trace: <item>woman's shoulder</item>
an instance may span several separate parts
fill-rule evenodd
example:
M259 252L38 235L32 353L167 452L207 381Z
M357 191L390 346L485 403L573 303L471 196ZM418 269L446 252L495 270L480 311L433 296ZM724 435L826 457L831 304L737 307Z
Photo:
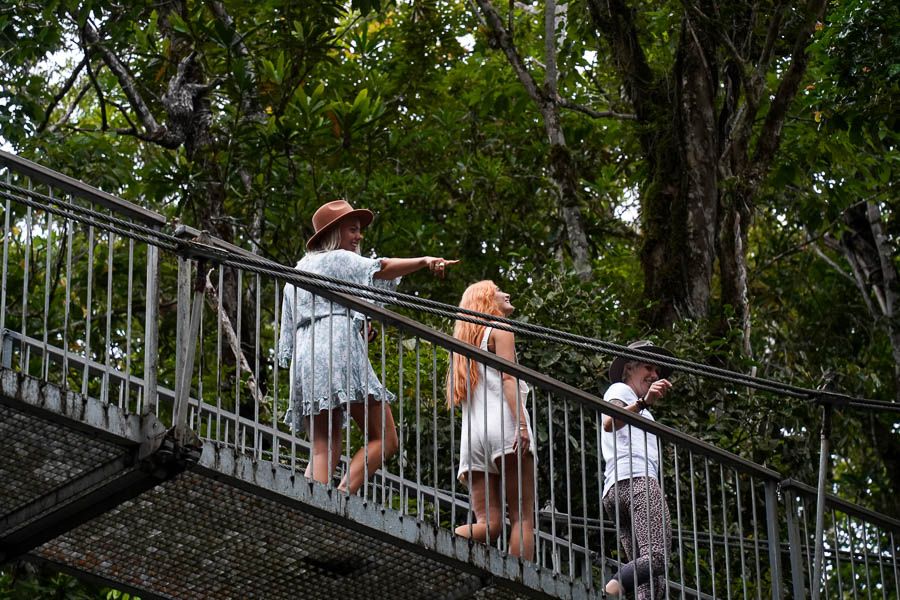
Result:
M625 401L636 399L636 395L632 388L626 384L621 382L616 382L609 387L605 393L603 399L607 401L613 399L617 399Z

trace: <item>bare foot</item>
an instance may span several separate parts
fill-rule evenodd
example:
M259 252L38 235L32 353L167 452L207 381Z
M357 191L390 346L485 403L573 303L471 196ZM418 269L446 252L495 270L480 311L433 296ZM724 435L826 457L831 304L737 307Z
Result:
M606 584L605 591L607 596L620 597L624 591L622 587L617 579L612 579Z

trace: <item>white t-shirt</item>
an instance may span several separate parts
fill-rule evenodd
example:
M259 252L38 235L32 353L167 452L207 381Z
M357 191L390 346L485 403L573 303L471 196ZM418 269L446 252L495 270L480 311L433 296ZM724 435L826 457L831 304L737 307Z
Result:
M618 481L638 477L651 477L658 479L660 450L657 437L651 433L647 434L636 426L625 424L622 428L609 432L601 429L602 452L605 465L603 496ZM638 401L638 397L629 385L619 382L610 386L604 396L604 401L619 399L627 405ZM638 413L646 419L653 421L653 416L647 408Z

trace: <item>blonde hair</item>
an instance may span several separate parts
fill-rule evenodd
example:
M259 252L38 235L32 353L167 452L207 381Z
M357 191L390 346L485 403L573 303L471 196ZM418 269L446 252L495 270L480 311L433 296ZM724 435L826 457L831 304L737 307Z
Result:
M341 245L341 227L346 220L342 219L331 225L330 229L326 231L308 252L326 252L340 249ZM360 248L357 246L357 253L360 253Z
M479 371L476 367L476 361L457 353L452 356L451 368L447 375L447 400L450 407L459 405L466 399L468 392L476 387L479 379ZM458 307L497 316L502 316L502 312L496 302L495 295L499 288L493 281L485 280L471 285L466 289L462 296ZM477 347L481 343L486 326L465 321L457 320L454 327L453 336L459 340Z

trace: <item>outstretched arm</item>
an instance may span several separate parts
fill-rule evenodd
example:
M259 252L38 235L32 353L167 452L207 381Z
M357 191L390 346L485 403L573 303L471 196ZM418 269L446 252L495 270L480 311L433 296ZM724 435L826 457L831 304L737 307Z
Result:
M455 264L459 262L458 260L447 260L439 257L423 256L425 257L405 258L381 258L382 269L374 274L374 278L388 280L393 279L407 275L426 267L437 276L443 278L447 266Z

